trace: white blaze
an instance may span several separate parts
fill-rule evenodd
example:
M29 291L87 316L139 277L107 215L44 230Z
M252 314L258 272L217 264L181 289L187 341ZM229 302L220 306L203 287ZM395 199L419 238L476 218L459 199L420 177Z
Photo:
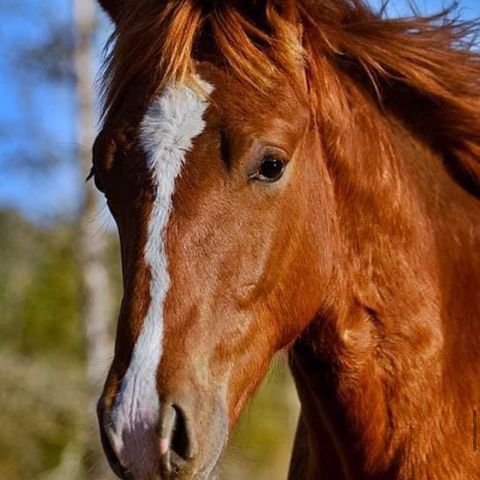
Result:
M176 178L180 175L187 151L192 147L192 140L201 133L205 126L203 116L208 106L206 97L185 85L169 85L149 107L141 124L140 141L147 156L148 167L151 171L156 192L148 227L148 234L144 255L145 261L151 273L150 290L150 305L139 336L133 351L129 367L122 382L112 413L110 435L112 445L122 464L138 479L149 478L158 467L158 451L159 439L156 434L160 406L156 386L156 376L162 353L163 329L163 306L170 284L168 261L165 248L165 233L171 210ZM210 94L214 87L204 82L198 82L206 94Z

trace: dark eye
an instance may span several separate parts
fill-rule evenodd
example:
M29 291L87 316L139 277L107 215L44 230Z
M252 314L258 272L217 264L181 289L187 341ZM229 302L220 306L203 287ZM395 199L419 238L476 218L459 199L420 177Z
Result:
M268 182L270 183L278 181L282 176L284 172L285 168L285 162L278 158L273 156L265 156L262 160L258 170L253 176L254 178L264 182Z
M105 189L102 182L100 180L95 170L95 167L92 167L90 172L86 179L87 182L92 179L93 179L94 183L96 187L100 192L105 193Z
M94 182L96 187L100 192L105 193L105 188L103 183L100 179L98 175L95 175L94 178Z

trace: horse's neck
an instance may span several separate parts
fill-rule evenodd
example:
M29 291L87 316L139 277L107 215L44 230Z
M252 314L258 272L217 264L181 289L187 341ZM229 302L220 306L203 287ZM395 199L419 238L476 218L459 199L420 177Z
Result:
M404 132L396 143L398 163L389 165L383 172L373 165L362 169L360 165L337 164L335 178L342 265L334 304L330 311L316 322L294 350L292 364L302 401L310 448L332 450L327 475L339 475L342 470L347 478L369 478L370 472L384 472L386 478L452 478L473 478L474 454L472 447L472 412L480 401L480 384L478 377L480 366L480 233L480 203L465 192L448 176L439 158ZM324 478L310 457L311 478Z

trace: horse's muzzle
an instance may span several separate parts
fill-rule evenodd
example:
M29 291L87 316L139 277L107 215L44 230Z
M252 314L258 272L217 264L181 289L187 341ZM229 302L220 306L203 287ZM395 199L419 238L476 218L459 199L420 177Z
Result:
M192 398L189 402L188 398L185 402L162 401L155 425L150 425L141 418L133 418L120 425L112 417L111 410L107 408L103 399L99 400L98 409L99 426L102 442L106 456L112 469L119 478L127 480L187 480L191 479L206 480L211 479L226 441L228 420L224 408L217 402L200 401ZM196 411L194 407L202 404L201 411Z

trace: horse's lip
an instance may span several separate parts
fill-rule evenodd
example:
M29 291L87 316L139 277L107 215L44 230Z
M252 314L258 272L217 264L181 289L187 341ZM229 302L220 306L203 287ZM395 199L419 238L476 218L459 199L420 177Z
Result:
M166 454L161 456L160 461L160 478L169 478L171 477L176 478L177 474L187 465L187 461L180 456L174 451L168 451Z
M109 415L104 415L104 416L100 430L101 439L104 451L108 462L112 470L120 479L125 480L133 480L131 473L122 465L114 451L108 432L110 431L108 427L111 421Z

